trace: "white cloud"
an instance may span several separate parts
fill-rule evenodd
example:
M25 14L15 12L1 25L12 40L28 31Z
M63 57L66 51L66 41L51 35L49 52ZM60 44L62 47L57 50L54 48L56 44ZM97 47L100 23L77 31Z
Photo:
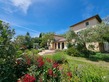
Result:
M12 2L14 6L18 7L20 9L25 13L27 13L28 9L34 0L13 0L10 2Z

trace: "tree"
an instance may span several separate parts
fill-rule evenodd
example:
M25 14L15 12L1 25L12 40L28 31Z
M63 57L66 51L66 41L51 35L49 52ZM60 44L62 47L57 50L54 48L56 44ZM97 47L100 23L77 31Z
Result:
M80 31L79 35L79 39L81 39L81 42L101 42L108 41L109 37L108 38L109 34L109 25L105 24L106 23L103 23L99 24L94 27L90 27L82 31Z
M41 40L40 47L47 48L47 44L48 40L53 40L53 36L54 34L55 33L50 32L43 34L43 36L39 39Z
M71 28L66 34L66 38L68 42L72 41L73 38L74 40L77 36L73 30Z
M32 48L33 45L31 41L31 37L28 31L25 36L25 40L24 44L28 49Z
M14 41L15 44L17 45L18 49L23 47L25 43L24 44L25 40L25 36L21 35L20 35L16 37Z
M14 68L15 61L16 55L16 48L15 48L13 43L12 40L14 34L15 34L14 30L11 30L9 24L6 23L2 21L0 21L0 82L16 82L16 77L14 73L15 73Z

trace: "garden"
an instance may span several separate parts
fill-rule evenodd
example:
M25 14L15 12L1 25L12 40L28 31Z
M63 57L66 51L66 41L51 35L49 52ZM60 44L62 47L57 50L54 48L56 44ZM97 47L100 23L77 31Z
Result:
M109 62L108 63L109 58L109 54L104 54L90 51L83 49L81 46L77 47L79 46L73 47L75 46L69 43L69 45L68 50L56 50L56 52L55 53L51 55L51 54L44 55L42 56L38 55L38 52L41 52L42 50L48 48L46 47L43 48L43 46L46 46L46 42L49 37L47 33L46 38L35 39L35 38L31 40L31 38L27 32L27 34L24 38L24 36L20 36L20 38L15 40L15 41L12 40L15 33L15 31L10 28L9 24L0 21L0 64L0 82L109 82L109 66L108 68ZM31 48L33 42L39 42L41 47L40 49L34 48L36 49ZM102 61L102 65L97 63L100 61ZM95 61L90 60L92 59L96 60L96 63L94 63ZM46 39L44 41L43 43L42 39ZM38 46L39 48L39 44L34 44ZM39 36L42 37L42 35Z

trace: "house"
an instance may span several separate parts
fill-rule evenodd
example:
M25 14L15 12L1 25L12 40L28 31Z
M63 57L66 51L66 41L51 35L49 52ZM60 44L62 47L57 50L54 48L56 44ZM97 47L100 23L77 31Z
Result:
M79 34L79 32L86 29L90 27L95 27L96 25L101 23L102 21L102 20L99 15L94 15L96 16L93 16L84 20L79 22L75 24L70 26L70 30L71 29L77 34ZM67 40L63 37L58 35L54 35L54 40L53 41L49 41L48 43L49 47L49 49L67 49ZM90 45L93 45L94 47L93 51L98 51L96 52L101 51L109 51L109 44L107 43L92 42L90 43L86 43L87 50L88 49L90 49Z
M94 15L96 16L93 16L82 21L75 24L69 27L76 33L79 34L80 31L87 29L87 28L96 26L96 25L101 23L102 21L102 20L99 15ZM97 51L97 52L101 51L102 52L107 51L108 53L109 49L109 44L105 42L106 43L92 42L90 43L86 43L86 45L87 49L91 50L93 49L90 49L90 45L93 45L94 47L93 51Z
M60 50L68 48L65 46L67 46L67 42L65 38L61 36L57 35L53 35L54 39L50 41L48 39L48 43L47 44L50 50L52 50L59 49Z
M69 27L72 29L73 29L74 32L78 34L79 32L79 31L89 28L87 27L92 27L96 25L101 23L102 21L99 15L94 15L96 16L93 16L89 18L75 24Z

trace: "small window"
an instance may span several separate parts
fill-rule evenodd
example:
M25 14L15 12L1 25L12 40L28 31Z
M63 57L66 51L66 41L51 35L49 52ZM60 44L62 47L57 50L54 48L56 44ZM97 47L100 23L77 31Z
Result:
M81 34L79 33L81 32L77 32L77 35Z
M89 22L86 22L86 26L90 25L89 24Z

